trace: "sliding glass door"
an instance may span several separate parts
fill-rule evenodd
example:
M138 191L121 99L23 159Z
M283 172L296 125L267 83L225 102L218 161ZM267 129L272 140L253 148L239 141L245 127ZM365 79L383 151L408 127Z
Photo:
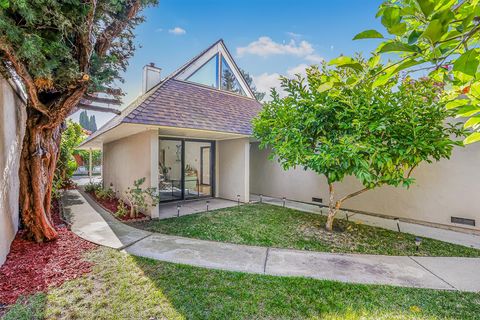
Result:
M160 137L159 144L159 189L161 202L191 199L196 199L204 197L210 197L213 195L214 167L214 151L215 145L213 141L168 138Z

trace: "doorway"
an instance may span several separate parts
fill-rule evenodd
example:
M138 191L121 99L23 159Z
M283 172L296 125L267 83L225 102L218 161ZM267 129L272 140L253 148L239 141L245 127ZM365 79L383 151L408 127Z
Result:
M213 196L214 192L214 162L215 142L207 140L187 139L159 137L159 183L160 201L165 202L200 198Z

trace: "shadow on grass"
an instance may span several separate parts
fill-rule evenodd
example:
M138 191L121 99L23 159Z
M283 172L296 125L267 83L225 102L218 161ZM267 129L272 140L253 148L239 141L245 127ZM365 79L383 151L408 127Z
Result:
M101 248L88 253L87 259L95 263L92 273L65 283L57 288L51 288L46 296L36 296L33 310L42 310L41 318L54 319L324 319L480 319L480 294L368 285L358 285L301 278L288 278L220 271L162 262L133 256L111 249ZM19 317L20 313L8 315L6 319L36 319Z

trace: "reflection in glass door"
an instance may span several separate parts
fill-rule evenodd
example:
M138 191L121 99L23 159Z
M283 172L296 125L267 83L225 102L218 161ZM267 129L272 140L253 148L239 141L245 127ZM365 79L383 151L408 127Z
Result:
M182 168L183 148L183 144L182 140L164 139L162 138L159 142L159 185L160 201L162 202L166 201L179 200L183 199L182 190Z
M213 156L215 146L214 142L210 141L167 138L160 137L159 144L159 183L160 201L164 202L177 200L194 199L205 197L210 197L213 195L214 167L214 160Z

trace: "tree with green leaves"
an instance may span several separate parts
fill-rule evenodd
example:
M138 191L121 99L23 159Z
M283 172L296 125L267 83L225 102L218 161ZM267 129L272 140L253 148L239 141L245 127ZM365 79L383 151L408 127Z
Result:
M323 65L321 69L314 66L307 69L306 80L299 75L292 79L282 78L282 87L287 95L282 99L273 88L271 101L265 104L263 109L253 121L254 135L260 142L260 148L271 147L271 159L277 159L285 170L298 166L309 169L326 178L329 188L329 208L326 229L332 231L335 216L344 201L377 187L384 185L409 187L414 181L411 173L423 162L427 163L449 157L454 146L462 143L450 137L462 135L463 131L454 124L446 122L452 114L438 98L443 91L443 84L429 78L415 80L411 78L399 79L380 85L375 84L375 75L385 68L379 62L379 55L368 60L340 57L329 62L334 68ZM343 180L347 176L354 176L363 184L363 188L350 194L337 196L334 184Z
M123 94L115 86L115 81L121 81L121 76L135 50L133 29L144 20L140 12L148 6L156 4L157 0L74 0L68 1L52 0L48 1L38 0L21 1L17 0L1 0L0 5L0 68L4 76L16 76L22 81L28 99L26 130L21 156L19 175L20 182L21 215L29 237L37 241L52 240L58 236L52 225L49 210L54 172L60 149L61 132L65 129L64 120L79 107L88 108L88 104L83 100L118 104L118 98Z
M68 120L66 128L62 134L59 153L55 173L55 180L59 181L58 185L62 185L68 182L77 168L77 165L74 157L75 149L86 137L83 128L78 124L71 120Z
M257 101L261 102L264 98L266 94L265 92L260 92L256 87L253 82L253 78L252 77L249 73L242 69L240 69L240 71L242 74L248 85L249 85L257 100Z
M395 75L401 71L407 73L428 72L429 76L439 81L445 82L448 93L443 96L447 108L456 110L457 116L468 118L463 126L471 131L463 143L469 144L480 140L480 50L479 46L480 36L480 9L479 0L390 0L383 3L379 8L377 15L390 36L386 37L381 32L374 30L366 30L356 35L354 39L378 38L384 39L376 51L381 54L397 53L400 57L388 65L377 74L377 83L383 83L387 81L394 81Z

